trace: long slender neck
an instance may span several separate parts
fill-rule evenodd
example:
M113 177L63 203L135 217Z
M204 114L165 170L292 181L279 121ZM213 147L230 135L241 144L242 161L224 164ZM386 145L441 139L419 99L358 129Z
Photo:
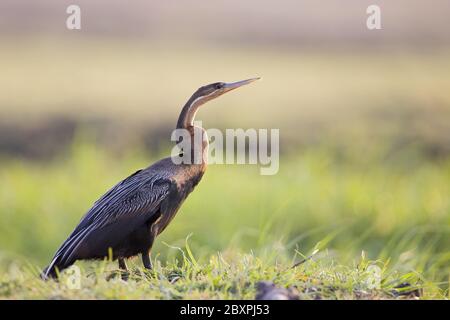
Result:
M200 164L205 167L207 158L206 160L209 145L208 138L206 132L203 128L194 126L194 121L195 115L199 107L206 102L204 98L195 94L187 101L182 110L179 116L177 123L177 129L185 129L189 131L190 135L190 143L189 150L184 150L190 153L191 157L192 164Z
M183 108L179 116L177 124L177 129L187 129L193 126L195 115L198 109L204 102L202 98L203 97L198 97L195 93L186 103Z

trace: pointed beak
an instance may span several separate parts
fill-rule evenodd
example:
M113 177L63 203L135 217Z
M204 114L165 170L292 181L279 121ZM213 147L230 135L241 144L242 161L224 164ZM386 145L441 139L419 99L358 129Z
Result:
M235 89L240 87L251 83L255 81L260 79L260 77L256 77L258 78L253 78L236 82L228 83L227 82L224 86L224 92L227 92Z

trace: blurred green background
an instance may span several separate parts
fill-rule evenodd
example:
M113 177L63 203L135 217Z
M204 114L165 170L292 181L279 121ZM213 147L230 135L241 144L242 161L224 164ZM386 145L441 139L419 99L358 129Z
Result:
M366 28L366 7L374 1L324 1L319 4L314 1L185 1L176 3L160 1L77 1L82 13L82 30L66 30L66 7L72 2L1 0L0 9L0 260L5 261L20 258L44 266L92 203L111 186L129 174L171 152L170 134L183 104L198 86L218 81L233 81L261 75L263 80L208 104L196 115L206 128L280 128L281 146L280 172L273 176L260 176L257 166L213 165L153 250L164 258L178 253L167 245L182 246L188 234L195 254L200 257L228 249L259 252L309 252L317 243L334 258L350 262L364 250L371 259L392 259L395 269L422 271L426 279L448 287L450 254L450 37L448 1L375 1L382 9L382 29L371 31Z

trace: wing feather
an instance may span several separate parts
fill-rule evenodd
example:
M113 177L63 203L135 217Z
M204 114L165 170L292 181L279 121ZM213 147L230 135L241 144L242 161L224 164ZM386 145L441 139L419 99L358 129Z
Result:
M68 264L72 263L77 254L77 250L87 239L93 235L99 235L106 227L123 222L123 230L125 234L127 230L131 231L136 227L152 217L157 212L162 201L167 197L172 182L165 177L147 171L139 170L113 187L94 204L90 210L85 214L78 225L65 242L59 248L46 271L47 276L56 265L62 269Z

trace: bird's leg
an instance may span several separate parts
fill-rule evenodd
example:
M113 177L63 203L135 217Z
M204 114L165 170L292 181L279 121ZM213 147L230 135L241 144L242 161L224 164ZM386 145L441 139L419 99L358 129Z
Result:
M152 263L150 257L150 252L143 252L142 255L142 261L145 268L149 270L152 270Z
M128 270L125 259L123 258L118 258L118 261L119 267L121 270L121 276L122 280L127 281L129 275Z
M142 252L142 260L144 267L148 270L152 270L153 268L152 263L150 257L150 252L157 234L158 234L157 229L156 227L155 229L155 224L151 224L149 227L150 234L148 235L150 236L149 240L150 240L148 248Z

